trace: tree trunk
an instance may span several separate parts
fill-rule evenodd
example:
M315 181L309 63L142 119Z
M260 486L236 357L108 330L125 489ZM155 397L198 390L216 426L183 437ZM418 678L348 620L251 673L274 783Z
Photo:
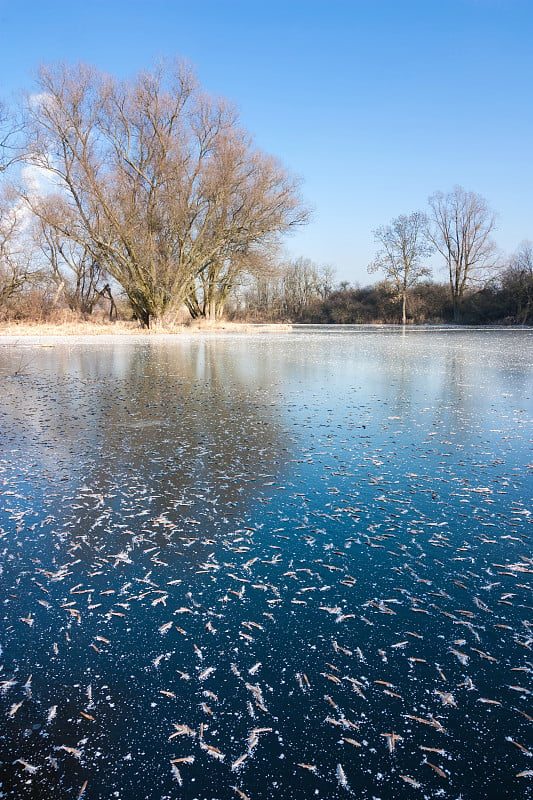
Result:
M129 296L129 300L134 316L139 322L142 328L149 328L151 316L149 311L145 308L143 304L137 301L136 299Z
M214 321L217 319L216 306L216 302L213 296L208 301L206 305L205 312L206 319L210 321Z
M461 320L460 303L460 299L455 293L452 298L453 315L453 319L454 323L458 324Z

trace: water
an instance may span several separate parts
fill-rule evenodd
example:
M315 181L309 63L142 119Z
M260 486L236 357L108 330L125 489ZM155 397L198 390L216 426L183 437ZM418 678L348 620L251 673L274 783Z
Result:
M4 495L0 520L3 627L0 639L0 798L242 799L291 798L528 798L533 784L533 675L531 504L532 333L522 330L484 330L364 328L332 331L301 328L290 334L58 340L3 340L0 344L0 478Z

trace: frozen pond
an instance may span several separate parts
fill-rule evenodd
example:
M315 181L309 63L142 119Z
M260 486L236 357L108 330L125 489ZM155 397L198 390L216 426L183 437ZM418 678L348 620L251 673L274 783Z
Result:
M19 340L0 339L0 529L2 618L0 666L0 797L12 800L67 798L94 800L267 800L441 798L470 800L531 798L533 785L532 406L532 331L364 328L333 333L310 328L284 334Z

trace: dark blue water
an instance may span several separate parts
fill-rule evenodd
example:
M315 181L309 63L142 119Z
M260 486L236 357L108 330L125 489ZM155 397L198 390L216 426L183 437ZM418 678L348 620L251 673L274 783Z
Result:
M0 672L0 798L230 799L302 798L529 798L533 784L532 426L531 334L525 330L369 329L338 333L296 330L292 334L61 340L0 342L0 445L2 605Z

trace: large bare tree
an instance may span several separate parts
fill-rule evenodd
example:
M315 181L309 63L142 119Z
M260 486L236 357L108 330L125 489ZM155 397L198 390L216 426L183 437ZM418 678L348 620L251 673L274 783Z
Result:
M454 321L459 321L461 301L466 288L475 276L479 277L481 271L487 271L496 265L496 245L490 236L496 225L496 217L484 198L457 185L453 190L447 193L437 192L429 198L430 216L427 232L429 240L444 258L449 272L449 283L453 307Z
M29 99L28 110L32 134L32 162L54 178L76 221L65 228L57 218L53 223L90 253L124 289L136 316L144 326L174 315L187 300L194 305L199 286L203 294L201 312L212 317L219 313L237 270L244 267L246 255L255 247L305 221L306 217L296 183L273 159L253 149L249 138L240 127L234 110L225 102L204 95L188 67L172 63L138 75L133 81L118 81L86 65L42 67L39 78L40 94Z
M374 260L367 268L370 273L380 271L384 272L387 278L393 285L401 304L401 321L405 326L407 319L407 300L409 289L415 285L424 277L428 277L431 273L430 268L423 263L423 259L427 257L433 252L433 248L425 238L426 222L425 216L419 212L414 212L409 215L401 215L394 219L390 225L380 227L373 232L375 241L380 247Z

